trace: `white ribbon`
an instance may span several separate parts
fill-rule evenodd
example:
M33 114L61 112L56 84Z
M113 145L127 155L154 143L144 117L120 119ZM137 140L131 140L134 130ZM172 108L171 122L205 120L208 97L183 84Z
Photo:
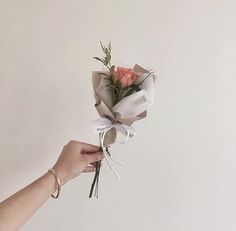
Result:
M100 145L105 155L104 156L108 164L108 165L118 179L120 180L120 176L119 175L115 170L111 163L109 162L108 158L114 162L123 165L125 164L121 162L112 157L107 149L109 148L108 146L104 146L104 139L107 132L114 128L116 129L118 140L117 138L118 143L125 144L128 140L128 139L133 137L134 135L135 137L135 129L132 127L126 125L119 122L116 122L104 117L101 117L94 121L92 121L92 125L96 134L99 134ZM124 141L119 140L119 133L123 134L125 138Z

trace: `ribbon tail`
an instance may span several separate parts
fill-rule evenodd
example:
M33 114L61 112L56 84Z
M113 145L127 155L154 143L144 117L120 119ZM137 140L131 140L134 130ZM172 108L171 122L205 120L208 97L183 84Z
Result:
M126 164L112 157L109 152L108 147L104 146L104 142L105 136L108 131L113 128L117 128L115 129L120 132L124 135L125 135L125 139L123 142L118 139L118 142L123 144L127 142L128 138L132 137L136 134L135 133L133 128L123 124L117 123L114 124L113 122L106 118L101 118L95 121L95 132L98 133L99 133L99 137L100 145L105 156L106 162L107 162L109 167L115 175L116 176L118 180L120 180L120 176L119 175L114 168L110 162L109 159L114 162L121 165L125 165Z
M104 154L105 154L104 156L108 164L108 165L117 178L119 180L120 180L120 176L119 175L115 170L109 161L107 157L111 158L111 156L110 156L108 151L106 149L103 144L105 135L106 133L110 128L106 128L108 129L104 132L103 133L99 133L101 134L100 137L100 144L102 148Z
M120 176L119 175L115 170L109 161L107 157L107 155L105 155L105 158L108 164L108 165L117 178L119 180L120 180Z
M120 161L109 155L107 155L109 158L110 159L114 162L121 165L126 165L126 164Z

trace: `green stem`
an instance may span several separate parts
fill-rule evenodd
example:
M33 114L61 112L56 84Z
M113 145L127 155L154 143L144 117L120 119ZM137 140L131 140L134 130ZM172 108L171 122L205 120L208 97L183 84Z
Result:
M96 169L93 181L90 189L89 198L91 198L92 197L95 185L96 185L96 189L95 187L96 190L95 195L98 199L98 187L99 177L101 165L101 161L97 161L99 162L96 162ZM101 150L102 152L101 138L101 134L99 134L100 152Z
M136 85L139 86L149 77L150 77L151 74L152 76L153 72L149 72L149 73L141 82Z
M101 162L99 162L99 166L100 165L98 169L97 177L96 182L95 196L97 199L98 197L98 193L99 183L99 179L101 166Z
M99 162L96 162L96 169L93 181L91 187L89 195L89 199L90 198L92 197L95 185L96 184L97 189L98 187L98 182L100 170L101 165L101 161L97 161ZM98 198L98 195L97 196Z

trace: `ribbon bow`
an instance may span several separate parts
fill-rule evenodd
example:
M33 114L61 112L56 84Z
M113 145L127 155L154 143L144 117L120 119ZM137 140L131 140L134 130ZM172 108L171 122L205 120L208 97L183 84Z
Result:
M95 134L99 134L99 137L100 145L105 155L105 158L109 166L117 178L120 180L120 177L113 167L111 163L109 162L108 158L113 161L119 164L123 165L125 164L121 162L110 156L109 149L108 151L109 146L105 146L104 143L105 136L109 130L110 131L113 128L115 128L117 133L117 139L118 143L123 144L125 144L128 140L128 139L133 137L134 135L135 137L135 129L132 127L125 124L120 123L120 122L109 119L106 117L101 117L96 120L91 122L93 126ZM121 133L125 138L123 141L119 139L119 133Z

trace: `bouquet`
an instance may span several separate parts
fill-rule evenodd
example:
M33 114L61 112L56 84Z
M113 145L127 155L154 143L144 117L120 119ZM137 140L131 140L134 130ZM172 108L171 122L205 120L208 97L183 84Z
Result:
M107 71L96 71L92 73L92 78L95 100L95 107L100 117L96 120L92 122L95 131L99 136L99 140L101 149L104 153L106 161L111 169L119 180L119 176L113 167L111 161L122 164L121 162L113 158L110 152L110 145L117 141L123 144L127 142L127 140L135 135L135 130L131 125L136 121L145 118L147 115L147 109L153 104L154 98L154 84L156 80L153 70L148 70L136 64L133 68L129 68L120 66L116 66L111 63L111 41L107 47L100 43L104 55L102 58L96 57L93 58L102 63L106 67ZM99 177L101 162L97 162L95 174L90 190L89 197L91 198L95 190L95 196L98 197L98 191Z

